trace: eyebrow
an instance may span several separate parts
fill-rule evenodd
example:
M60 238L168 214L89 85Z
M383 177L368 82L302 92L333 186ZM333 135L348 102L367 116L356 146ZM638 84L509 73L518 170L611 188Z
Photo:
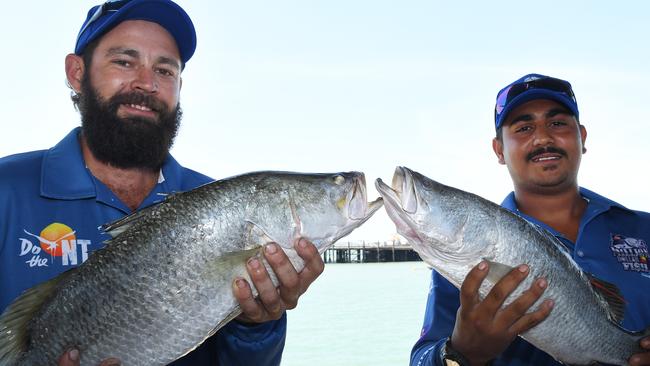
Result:
M545 114L545 118L551 118L556 116L559 114L565 114L571 116L574 114L566 108L560 107L555 107L548 110ZM519 122L532 121L534 117L530 114L523 114L515 117L510 123L511 126Z
M126 55L130 57L136 58L140 58L140 52L134 49L122 47L115 47L107 50L106 54L107 56L120 55ZM168 65L172 67L177 70L180 70L180 65L178 61L172 58L163 56L160 56L156 59L156 63Z

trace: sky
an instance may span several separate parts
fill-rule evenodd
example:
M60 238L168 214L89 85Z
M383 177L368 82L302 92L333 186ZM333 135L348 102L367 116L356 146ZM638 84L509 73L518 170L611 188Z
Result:
M633 209L650 211L649 177L650 145L649 117L646 108L650 94L649 3L642 1L556 1L534 2L512 1L428 1L336 0L218 1L178 0L194 21L198 40L197 51L184 70L181 97L184 119L172 153L181 164L217 179L251 171L270 170L313 172L364 171L372 200L376 195L374 179L390 181L396 165L404 165L440 182L480 195L497 203L513 188L506 168L498 163L492 149L494 100L498 90L524 74L535 72L565 79L572 82L580 110L580 120L587 127L588 135L578 183ZM64 72L64 57L73 50L77 33L93 1L11 2L0 25L4 56L0 58L4 87L0 91L4 114L0 156L52 147L80 122L70 100ZM396 230L383 211L349 236L350 240L389 240Z

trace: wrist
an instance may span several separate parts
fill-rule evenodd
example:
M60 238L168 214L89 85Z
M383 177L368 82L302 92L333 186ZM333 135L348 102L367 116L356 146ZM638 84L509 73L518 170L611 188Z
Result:
M446 342L444 344L441 349L439 356L440 356L440 360L443 366L488 366L492 365L492 361L481 361L471 360L452 346L451 339L447 338Z
M450 338L447 339L441 348L440 356L440 360L443 366L469 366L471 365L464 355L463 355L452 347Z

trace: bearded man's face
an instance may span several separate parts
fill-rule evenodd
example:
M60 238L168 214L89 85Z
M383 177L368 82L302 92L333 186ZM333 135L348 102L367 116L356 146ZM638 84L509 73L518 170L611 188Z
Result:
M156 171L160 169L166 158L179 128L182 115L179 103L172 109L163 102L152 96L136 91L116 94L106 100L99 96L91 84L89 73L85 73L82 83L79 102L79 110L81 114L83 135L91 152L101 162L123 169L134 168ZM157 112L157 118L153 119L142 116L118 117L118 108L124 104L129 105L144 106Z
M94 49L87 50L90 57L84 68L80 86L78 107L81 114L83 134L90 150L98 160L119 168L137 168L155 171L160 169L168 154L179 126L181 117L179 102L182 64L174 38L158 24L142 20L128 20L117 25L98 40Z

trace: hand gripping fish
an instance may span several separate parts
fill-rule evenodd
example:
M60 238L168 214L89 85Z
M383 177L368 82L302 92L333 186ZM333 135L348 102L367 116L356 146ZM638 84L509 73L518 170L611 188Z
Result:
M241 312L232 292L232 280L238 276L249 279L244 263L253 256L261 256L261 246L271 241L278 242L299 272L305 265L293 248L294 240L302 236L313 242L321 253L329 246L362 224L382 206L381 198L368 204L364 174L357 172L330 174L305 174L282 172L257 172L217 181L184 193L173 194L161 203L135 213L104 227L113 237L104 248L93 254L80 266L27 291L12 303L0 318L0 365L53 365L68 347L75 346L80 350L83 365L96 365L106 357L117 357L126 365L166 365L192 350ZM273 274L268 264L263 260L269 273Z
M624 305L617 296L606 296L594 289L589 278L562 248L562 244L553 235L509 211L476 195L443 185L405 167L397 167L390 187L378 179L375 185L384 199L385 208L400 234L407 238L422 259L459 289L468 272L483 259L489 261L490 272L479 292L483 298L504 275L519 264L528 263L531 273L508 299L506 304L518 297L537 277L545 277L549 284L543 296L554 299L555 304L551 314L541 323L520 336L565 364L586 365L596 362L625 365L632 354L642 352L638 341L649 333L634 333L626 331L617 325L624 313ZM610 285L609 292L618 291Z

